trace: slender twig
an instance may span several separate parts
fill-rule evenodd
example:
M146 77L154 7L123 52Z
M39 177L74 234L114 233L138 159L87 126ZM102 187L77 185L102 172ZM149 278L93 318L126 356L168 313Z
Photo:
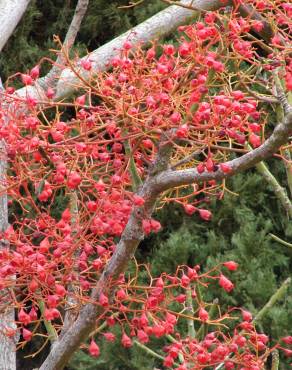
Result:
M74 289L72 285L73 284L69 284L67 288L68 293L69 293L67 298L66 305L66 310L63 327L61 332L60 337L64 335L64 334L72 324L75 320L77 315L76 310L77 302L74 293ZM78 232L78 220L79 216L78 207L78 196L76 191L72 191L70 194L70 203L71 225L71 232L72 240L74 241ZM77 261L78 257L78 251L75 251L74 256L74 261ZM72 270L76 270L75 266L72 266Z
M192 292L191 288L188 288L186 292L186 297L187 311L190 316L193 316L194 314L193 301L192 296ZM194 320L191 318L189 319L187 319L188 333L188 334L190 338L194 338L195 336Z
M176 163L171 166L171 169L175 169L179 167L184 164L188 163L189 162L193 159L203 151L203 149L199 149L201 150L198 150L192 153L188 156L182 159Z
M175 5L189 10L198 11L203 13L207 11L207 10L197 7L193 5L193 0L192 2L191 0L189 5L181 2L180 1L166 0L160 0L163 2L169 5Z
M256 165L256 168L258 171L272 187L275 194L277 198L280 202L286 211L289 216L289 218L292 218L292 204L289 198L285 189L281 186L277 180L269 170L267 166L264 162L261 162Z
M63 44L62 50L60 51L56 61L47 76L48 80L54 84L53 80L56 78L61 71L65 60L64 53L68 53L74 43L80 28L83 19L87 10L89 0L78 0L72 20L65 37Z
M136 345L148 354L163 361L164 361L164 357L160 355L154 351L143 344L136 340L133 340L133 343ZM174 362L175 367L176 366L180 366L179 364Z
M281 81L278 75L278 71L276 69L273 73L276 89L277 93L277 97L283 108L284 114L288 114L288 113L292 112L292 107L289 103L283 88L281 82Z
M119 6L118 9L127 9L132 8L141 4L145 1L144 0L140 0L136 2L129 2L129 5Z
M286 247L292 248L292 244L287 242L283 240L277 236L271 233L269 234L271 237L271 238L283 245L288 246Z
M48 338L52 345L58 339L58 335L54 327L51 322L51 321L46 320L44 315L45 309L45 305L43 301L44 300L39 300L38 303L38 305L40 309L40 311L43 317L43 322L45 326L48 336Z
M209 310L209 318L211 319L214 315L219 302L218 298L215 298L213 301L211 306ZM207 325L206 323L202 323L196 334L196 338L200 340L201 339L204 337L204 334L207 327Z
M265 305L258 313L253 320L254 325L255 324L262 320L262 319L271 308L280 300L285 296L287 289L291 282L291 278L290 277L285 280L277 291L271 296L269 300Z
M279 365L280 361L279 354L278 350L275 349L272 353L272 363L271 370L277 370L279 369Z
M251 95L257 99L261 101L266 102L271 104L274 103L278 103L279 101L278 99L272 96L262 95L264 94L259 94L255 92L247 86L244 82L240 82L240 83L248 92Z

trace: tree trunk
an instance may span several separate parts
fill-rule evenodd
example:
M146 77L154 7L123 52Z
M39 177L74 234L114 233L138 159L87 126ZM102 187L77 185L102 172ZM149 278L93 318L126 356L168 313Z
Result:
M16 336L8 337L6 334L7 330L16 328L14 321L15 321L15 317L14 308L7 304L7 299L6 295L7 291L1 291L0 302L0 370L16 370L16 359L15 344ZM0 197L0 230L1 232L6 230L8 225L8 217L7 198L7 194L3 193ZM6 165L7 163L5 156L5 145L4 141L0 141L0 190L1 192L5 187ZM7 248L6 242L3 238L0 242L0 249Z

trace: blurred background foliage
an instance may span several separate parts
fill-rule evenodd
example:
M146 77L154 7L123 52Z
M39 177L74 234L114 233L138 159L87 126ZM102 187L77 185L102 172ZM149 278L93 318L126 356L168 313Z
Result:
M254 314L259 311L286 278L292 273L292 249L273 241L269 234L272 233L289 242L292 238L292 225L272 190L255 170L250 170L227 181L227 187L238 195L226 192L223 200L213 199L207 207L213 212L213 220L205 223L195 215L188 217L178 205L169 205L155 215L163 225L163 231L156 235L152 235L143 241L136 256L139 262L148 262L152 268L153 276L158 275L163 271L173 273L178 264L200 264L203 271L223 261L234 260L239 263L239 270L229 276L236 285L233 294L227 294L215 284L211 284L204 297L208 301L218 298L223 307L234 306L243 306ZM54 58L54 54L47 50L57 48L53 41L53 35L58 35L63 40L74 11L77 1L67 0L33 0L23 19L0 55L0 68L3 81L10 75L18 71L24 72L35 65L43 57ZM88 51L93 50L159 11L164 7L159 0L148 0L138 7L125 10L117 7L128 4L128 0L115 1L95 0L90 3L73 51L82 55ZM91 370L95 369L122 370L148 370L161 366L161 362L148 355L135 345L130 349L124 349L117 343L109 343L97 336L101 349L101 356L97 359L92 358L84 351L77 352L66 370ZM271 309L260 323L260 328L274 340L283 335L291 334L292 322L292 301L291 286L284 299ZM27 370L38 367L46 353L26 360L25 356L40 345L35 341L18 354L18 369ZM283 186L287 183L285 170L280 160L269 160L268 164L272 172ZM164 344L156 340L150 343L151 348L162 348ZM60 208L62 208L62 199L58 199ZM42 72L47 73L45 65ZM282 364L283 369L289 366ZM119 330L115 329L119 337Z

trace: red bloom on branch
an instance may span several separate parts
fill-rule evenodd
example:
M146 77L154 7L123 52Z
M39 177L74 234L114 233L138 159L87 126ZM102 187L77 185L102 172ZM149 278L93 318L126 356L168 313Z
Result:
M224 262L223 265L228 268L228 270L232 271L236 271L238 267L238 264L236 262L232 261L226 261L228 262Z
M128 348L130 348L132 345L132 340L124 333L123 333L121 341L123 347Z
M209 319L209 315L207 311L204 308L200 308L199 313L199 317L201 321L205 322Z
M68 181L68 186L70 189L74 189L78 187L81 182L81 176L76 172L72 172L69 174Z
M212 219L212 213L209 211L205 209L200 209L198 210L199 212L200 217L204 220L209 221Z
M196 212L196 207L194 207L194 206L190 204L186 204L185 206L184 204L184 209L187 214L190 215L191 215Z
M93 339L92 339L89 347L89 351L90 355L94 357L98 357L100 355L100 351L99 347Z
M222 274L221 273L219 280L219 285L227 292L231 292L233 290L234 286L232 282L225 276Z

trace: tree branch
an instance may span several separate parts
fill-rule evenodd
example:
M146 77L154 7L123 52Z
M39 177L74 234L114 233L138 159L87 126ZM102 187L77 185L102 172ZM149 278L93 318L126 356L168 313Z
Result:
M291 219L292 219L292 204L289 198L285 189L281 186L277 180L269 170L267 166L264 162L261 162L256 165L256 168L258 171L272 187L275 194L278 199L284 208Z
M27 8L31 0L0 0L0 51L1 51L12 34L21 19Z
M287 246L288 248L292 248L292 244L285 241L275 235L271 233L269 234L271 237L271 238L283 245Z
M72 20L64 40L62 49L59 54L56 61L51 70L46 77L46 81L51 81L51 87L53 87L56 79L58 75L62 70L62 66L65 60L64 53L68 53L74 43L80 28L83 19L87 10L89 0L78 0Z
M5 367L14 370L16 369L16 359L15 346L19 338L17 331L17 327L15 323L15 316L14 307L9 304L7 308L7 301L1 297L0 302L0 363L5 365ZM6 146L5 142L2 138L0 141L0 187L1 193L0 198L0 233L6 230L8 226L8 213L7 192L1 192L6 187L6 173L7 167ZM4 239L0 239L0 250L8 248L10 244ZM9 330L15 331L15 334L10 337L5 334ZM0 77L0 93L3 88L2 81ZM5 290L6 294L9 292Z
M96 72L107 70L109 62L117 55L118 55L126 40L130 40L133 46L142 44L146 44L150 41L164 36L177 29L177 27L188 22L196 13L192 10L184 8L174 5L167 8L145 21L92 52L83 59L90 59L92 63L92 69ZM78 77L68 68L63 70L59 80L57 92L54 99L59 100L73 93L79 82ZM26 97L28 95L33 98L43 101L47 99L45 93L51 82L51 76L47 76L40 78L34 86L30 86L20 89L16 92L19 97ZM193 6L206 10L216 10L223 6L221 0L193 0ZM88 81L91 75L90 72L81 69L80 72L81 77ZM189 0L182 0L181 3L185 4L189 4ZM80 66L81 59L76 63Z
M247 169L255 165L266 158L267 158L277 151L283 144L287 142L287 138L292 134L292 113L288 113L282 122L277 125L272 135L259 147L250 152L249 152L242 156L226 163L231 169L230 173L225 173L219 169L215 172L205 172L200 174L195 168L174 171L172 170L167 170L161 173L154 179L156 191L161 192L174 187L212 180L216 180L218 181L231 176L239 172Z
M253 320L253 323L256 324L260 321L273 306L280 300L284 297L288 288L291 283L291 279L289 276L282 284L276 292L271 296L269 300L264 306L257 314Z

